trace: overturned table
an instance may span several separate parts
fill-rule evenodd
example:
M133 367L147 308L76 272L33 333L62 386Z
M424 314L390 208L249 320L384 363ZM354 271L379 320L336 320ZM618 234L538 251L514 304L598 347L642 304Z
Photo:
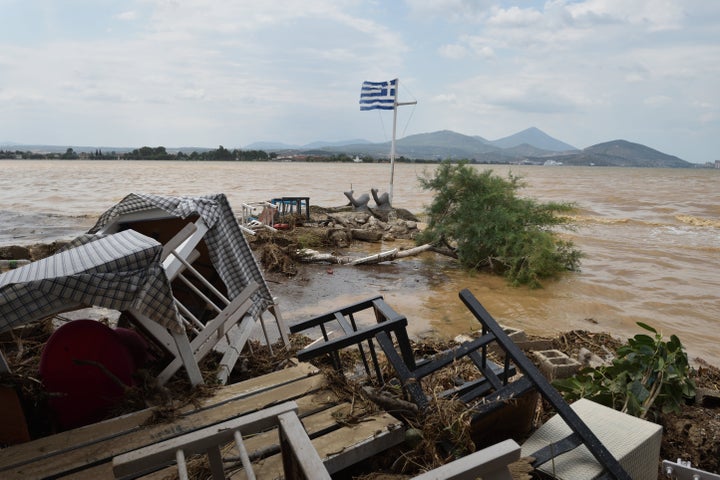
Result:
M91 306L99 306L145 316L168 330L175 340L183 363L192 383L202 383L202 376L190 350L189 342L178 316L170 284L161 263L162 244L131 229L122 232L109 235L85 235L72 242L68 248L56 254L0 275L0 333L25 324L63 312ZM10 369L0 353L0 371Z

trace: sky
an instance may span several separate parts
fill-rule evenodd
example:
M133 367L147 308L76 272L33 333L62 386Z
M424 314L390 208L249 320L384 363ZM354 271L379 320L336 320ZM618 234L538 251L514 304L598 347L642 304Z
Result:
M398 107L397 137L444 130L496 140L533 126L579 149L618 138L639 143L691 162L703 163L720 159L720 0L549 0L545 1L423 0L0 0L0 143L134 147L141 146L239 148L261 140L292 144L357 139L380 142L392 139L393 112L359 111L361 82L400 79L399 101L418 105Z

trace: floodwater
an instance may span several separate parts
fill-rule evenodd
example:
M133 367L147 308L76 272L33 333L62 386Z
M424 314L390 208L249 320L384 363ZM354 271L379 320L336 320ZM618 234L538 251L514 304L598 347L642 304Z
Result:
M269 285L279 299L284 317L290 322L380 293L398 311L408 317L412 333L432 332L450 336L478 328L456 295L463 288L469 288L493 316L501 323L541 335L572 329L607 331L625 339L641 331L635 322L651 324L666 335L677 334L692 357L701 357L715 364L720 363L720 201L720 170L502 166L475 166L479 169L492 168L498 175L521 175L527 185L519 194L543 201L564 201L577 203L577 230L565 233L585 255L580 273L570 273L538 290L510 287L500 278L485 274L470 275L458 269L451 260L432 253L371 267L310 266L300 277ZM130 192L175 195L225 193L238 216L244 203L284 196L309 196L311 204L337 206L348 203L343 191L354 190L356 196L369 192L372 186L387 192L390 173L389 164L353 164L210 162L79 161L38 161L0 160L0 245L25 244L71 238L89 229L100 214ZM419 214L432 199L431 192L422 191L416 178L435 167L397 163L394 178L394 205ZM396 246L389 244L367 246L369 253Z

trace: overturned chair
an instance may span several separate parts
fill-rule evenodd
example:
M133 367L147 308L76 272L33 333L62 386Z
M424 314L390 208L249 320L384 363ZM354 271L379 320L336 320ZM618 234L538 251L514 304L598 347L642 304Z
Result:
M141 194L130 194L102 215L90 233L106 234L131 229L153 238L163 244L162 260L166 275L171 281L174 302L190 341L190 351L196 364L212 349L224 350L217 379L222 383L226 382L242 350L257 324L261 327L266 343L271 347L273 337L288 345L287 331L278 308L225 196L221 194L196 197L175 197ZM165 383L180 367L179 352L167 331L136 312L130 312L157 343L175 357L159 376L160 383ZM270 332L263 316L266 311L273 315L275 331ZM195 375L191 381L196 384L203 380Z
M597 478L624 480L631 478L621 465L555 389L470 292L466 289L460 292L460 298L482 326L481 336L427 359L415 360L406 332L407 319L393 310L378 296L310 319L290 326L291 332L296 333L318 327L322 333L322 339L298 352L298 358L307 361L322 355L330 355L336 368L341 369L338 350L356 346L367 375L375 382L384 383L377 358L377 346L384 353L408 397L422 410L430 403L422 385L423 378L463 357L468 357L481 375L477 380L463 381L457 386L441 393L440 397L453 397L465 402L471 415L471 425L482 427L492 414L528 395L539 393L553 408L572 431L571 437L534 453L540 463L548 461L556 455L583 444L602 468L603 474ZM503 359L501 364L490 361L489 352L491 347L499 351ZM369 325L358 322L358 316L369 314L377 323ZM327 326L335 322L340 326L333 337Z

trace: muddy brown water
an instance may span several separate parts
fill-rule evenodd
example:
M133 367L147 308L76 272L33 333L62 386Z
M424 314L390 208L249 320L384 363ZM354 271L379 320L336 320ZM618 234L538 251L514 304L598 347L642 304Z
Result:
M713 363L720 364L720 198L717 193L720 182L720 170L494 166L493 170L504 177L509 172L522 176L527 185L520 193L542 201L575 201L578 229L566 234L585 254L581 272L569 274L539 290L509 287L501 278L482 274L470 275L458 269L451 260L431 253L377 266L351 267L312 265L297 277L269 284L278 297L286 319L291 322L381 293L392 307L409 318L411 332L419 334L430 330L449 337L478 327L456 295L463 288L469 288L498 321L539 335L572 329L607 331L625 338L640 332L637 321L651 324L667 335L677 333L692 356L700 356ZM102 212L132 191L180 196L224 192L239 216L242 204L282 196L309 196L312 204L334 207L348 203L342 191L353 189L357 197L375 187L388 190L389 164L326 164L304 163L77 161L28 161L0 160L0 246L68 239L88 230ZM431 200L431 193L421 190L416 178L430 167L400 163L395 168L394 205L419 214ZM371 254L395 244L363 244L354 247Z

